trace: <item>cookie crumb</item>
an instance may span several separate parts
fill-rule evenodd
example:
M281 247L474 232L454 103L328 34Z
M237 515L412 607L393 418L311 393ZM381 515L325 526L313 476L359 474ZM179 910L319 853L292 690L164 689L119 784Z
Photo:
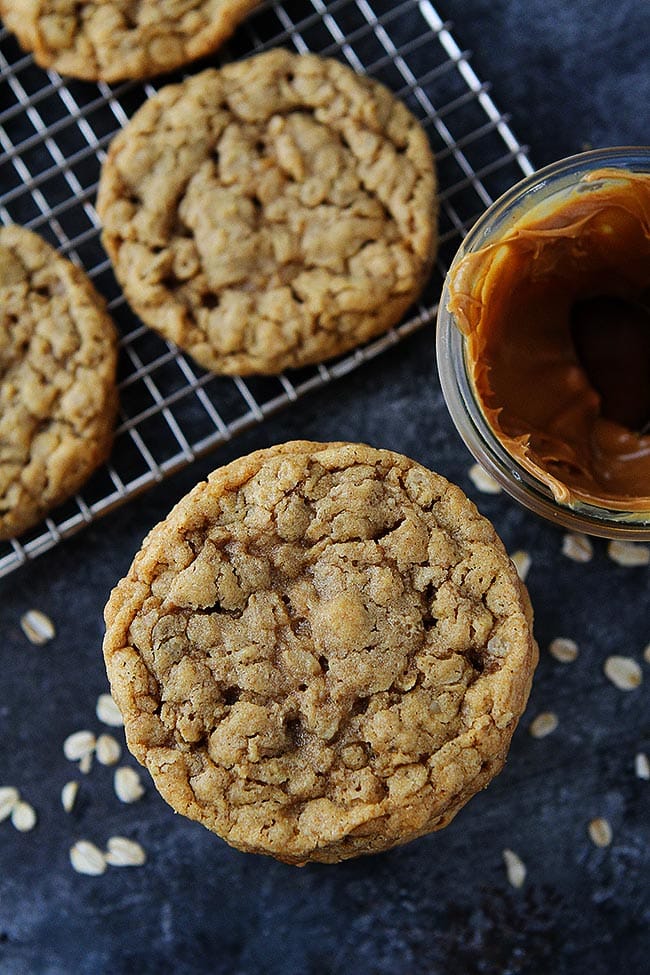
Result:
M556 714L552 712L541 712L531 723L529 727L529 732L533 738L543 738L555 731L559 725L559 720Z
M70 813L74 807L79 787L79 783L75 780L71 780L64 785L61 791L61 803L65 812Z
M650 664L650 644L649 642L644 649L643 654L643 658L645 662Z
M570 638L559 637L552 640L549 645L548 650L553 657L560 662L565 663L569 663L575 661L579 653L579 648L577 642Z
M114 780L114 790L119 800L124 803L132 803L138 801L143 795L145 791L138 772L132 768L127 766L121 766L115 771Z
M637 778L648 781L650 778L650 761L645 753L640 752L635 755L635 773Z
M630 691L639 687L642 682L643 677L641 668L637 661L630 657L616 655L612 655L607 658L604 665L604 672L607 677L619 690Z
M16 829L21 832L26 832L30 831L35 827L37 820L36 812L30 804L21 799L13 807L11 814L11 822Z
M604 848L610 845L612 841L613 835L611 826L608 820L604 818L599 817L590 821L588 828L589 837L594 844L600 848Z
M123 726L123 717L110 693L104 693L99 695L96 706L96 715L101 722L109 726L115 727L119 727Z
M566 533L563 538L562 547L562 553L568 558L579 563L588 563L593 557L593 546L590 540L586 535L579 533Z
M15 787L9 786L0 787L0 822L10 817L16 805L19 801L20 797L19 791Z
M93 876L97 876L103 874L107 868L106 858L100 849L94 844L86 840L79 840L71 847L69 855L71 863L75 871L82 874Z
M650 547L637 543L626 541L614 540L609 542L607 550L610 559L620 566L627 567L638 567L650 565Z
M518 889L522 887L525 881L527 872L526 866L518 855L510 849L507 848L502 851L502 856L505 864L507 876L510 885Z
M532 559L527 551L519 550L512 554L511 558L517 570L519 576L523 583L526 578L532 563Z
M118 741L112 736L108 734L101 734L97 739L95 752L98 762L103 765L114 765L119 761L121 754L121 747Z
M56 634L56 630L52 621L47 615L40 611L35 609L31 609L22 616L20 622L21 627L24 633L32 644L42 646L46 644L54 638Z
M501 493L502 489L499 483L479 464L475 463L469 468L468 475L470 479L476 488L483 493L495 495Z
M109 839L107 845L107 851L105 855L105 860L109 865L118 867L133 866L140 866L144 864L147 858L146 853L142 846L137 842L121 836L114 836Z

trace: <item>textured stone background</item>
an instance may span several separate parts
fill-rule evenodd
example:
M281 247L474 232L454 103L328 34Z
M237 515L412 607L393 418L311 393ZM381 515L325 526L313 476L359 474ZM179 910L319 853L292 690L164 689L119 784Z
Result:
M649 784L634 777L634 754L650 747L647 663L641 688L625 695L602 675L603 660L613 652L639 659L650 638L648 569L622 569L607 559L605 542L596 541L594 561L581 566L561 556L562 532L522 511L506 497L479 496L466 475L471 461L446 415L434 366L432 328L426 328L384 356L233 442L0 583L0 784L16 784L39 813L38 827L26 835L0 823L0 971L12 975L206 973L221 975L380 975L561 975L647 972L650 947ZM531 699L502 776L466 807L447 830L385 855L340 865L299 870L231 850L199 826L174 816L149 783L145 797L133 806L121 806L112 794L110 770L98 766L83 780L75 812L67 817L59 806L59 789L74 772L60 752L64 736L83 726L98 730L93 704L106 685L100 654L102 608L110 588L127 567L144 534L200 476L236 455L292 437L359 440L400 450L460 483L495 523L510 551L526 549L533 559L528 579L542 654ZM439 11L454 22L455 35L482 79L491 80L496 105L512 114L512 127L537 166L590 145L639 144L648 140L650 4L641 0L440 0ZM138 838L150 855L146 866L89 879L71 871L67 849L81 836L102 845L114 833ZM56 620L57 637L43 649L28 644L19 627L21 614L36 606ZM548 642L558 634L575 638L582 650L576 663L562 666L547 653ZM516 850L529 868L522 890L508 886L501 854L504 846ZM615 839L607 850L596 849L587 837L587 822L596 815L610 818ZM534 740L526 730L533 717L543 709L557 712L560 727L546 739Z

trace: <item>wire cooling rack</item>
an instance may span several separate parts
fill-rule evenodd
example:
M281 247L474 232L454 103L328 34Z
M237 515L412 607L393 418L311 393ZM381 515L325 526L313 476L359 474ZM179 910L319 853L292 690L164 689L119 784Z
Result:
M326 384L373 358L434 318L442 282L449 263L467 229L490 202L532 168L524 152L452 34L429 0L332 0L289 0L261 4L214 60L230 60L278 45L335 57L387 84L423 123L436 154L440 187L440 255L428 289L406 320L385 336L331 363L271 378L217 377L202 371L194 362L141 324L125 304L99 240L99 223L93 206L100 167L112 136L154 91L180 74L151 84L96 85L63 79L36 66L6 30L0 28L0 223L18 222L39 233L86 271L107 300L121 333L120 391L121 412L111 461L93 476L82 492L21 539L0 543L0 576L5 575L116 506L278 410L289 407L308 391ZM208 62L199 62L187 70L198 71Z

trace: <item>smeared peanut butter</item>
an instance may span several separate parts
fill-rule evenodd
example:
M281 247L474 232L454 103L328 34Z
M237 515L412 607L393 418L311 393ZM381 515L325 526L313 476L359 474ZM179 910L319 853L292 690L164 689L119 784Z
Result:
M548 486L559 503L585 502L614 510L644 512L650 509L650 175L609 168L587 174L574 191L538 204L498 239L463 257L450 276L448 306L466 337L467 364L479 403L498 440L515 460Z

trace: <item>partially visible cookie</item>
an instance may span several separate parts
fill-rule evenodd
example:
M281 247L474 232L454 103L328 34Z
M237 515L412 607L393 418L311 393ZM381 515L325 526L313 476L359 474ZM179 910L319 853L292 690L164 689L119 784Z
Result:
M103 241L128 300L144 322L187 351L206 369L228 374L273 373L334 357L381 333L397 322L418 296L428 276L436 247L436 184L433 161L426 134L404 105L382 86L333 60L275 50L217 70L210 69L154 95L113 140L102 172L96 208L103 223Z
M0 0L0 13L7 28L15 33L22 47L33 52L36 62L43 68L53 68L61 74L87 80L101 80L112 82L128 78L139 79L167 72L213 52L232 34L239 23L261 0L80 0Z
M202 823L239 849L272 855L289 863L330 862L383 850L445 826L465 803L502 768L513 732L526 703L538 654L531 628L532 614L527 593L494 530L458 488L404 456L358 444L293 442L246 456L217 471L191 491L150 534L106 607L105 661L114 697L124 716L128 748L150 772L159 791L176 810Z
M0 228L0 539L16 536L39 521L48 511L75 493L110 453L117 406L115 379L117 336L104 304L85 274L34 233L15 225Z

